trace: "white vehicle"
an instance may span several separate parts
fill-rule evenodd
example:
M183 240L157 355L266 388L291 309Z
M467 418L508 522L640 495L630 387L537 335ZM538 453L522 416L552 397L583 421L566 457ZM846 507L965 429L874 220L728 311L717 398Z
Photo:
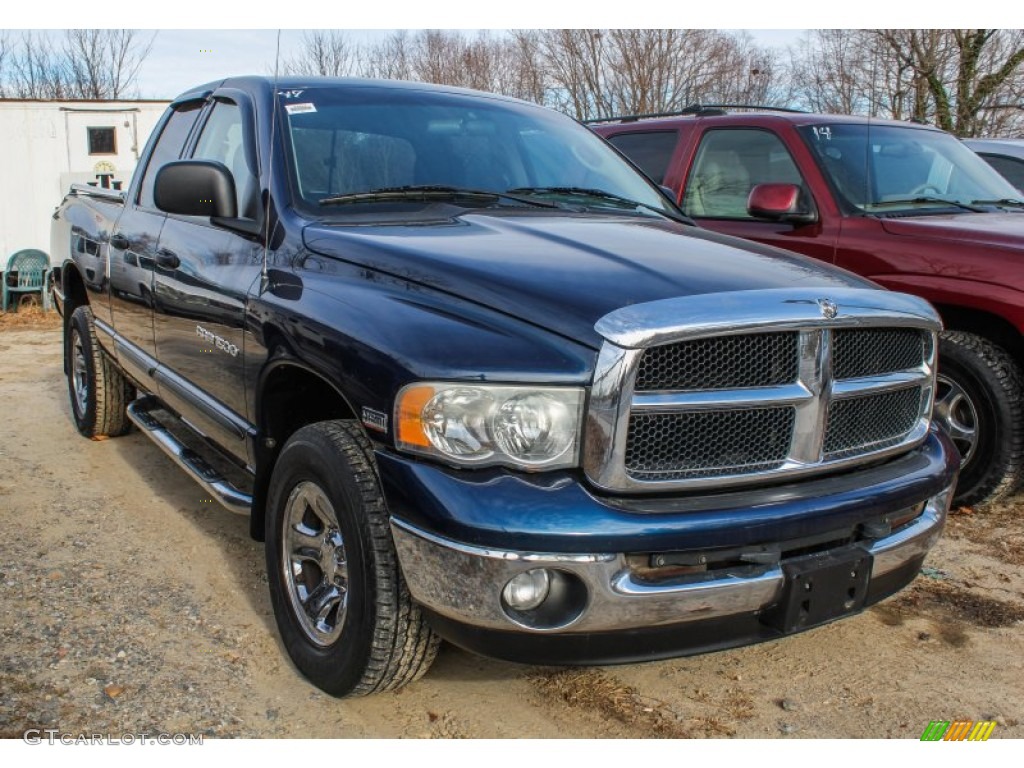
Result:
M1024 139L966 139L963 143L976 152L1012 184L1018 190L1024 193Z

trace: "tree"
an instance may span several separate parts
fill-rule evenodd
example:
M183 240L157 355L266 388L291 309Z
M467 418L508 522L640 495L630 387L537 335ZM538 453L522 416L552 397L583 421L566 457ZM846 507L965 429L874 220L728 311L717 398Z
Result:
M402 29L393 33L376 45L371 45L365 52L365 60L363 66L363 75L370 78L414 80L409 51L410 46L408 33Z
M548 83L541 51L539 35L536 30L517 30L512 32L502 58L502 70L497 75L498 92L518 98L539 103L547 103Z
M6 80L6 62L9 54L10 44L6 32L0 32L0 99L7 96L5 84Z
M6 75L7 83L5 90L12 96L18 98L57 99L68 98L67 76L66 67L59 54L46 36L37 36L30 32L25 32L16 46L11 47Z
M136 30L122 29L72 29L66 31L63 52L67 77L67 87L72 98L113 100L137 95L135 87L139 70L151 50L155 35L144 43Z
M341 30L317 30L303 33L303 46L301 52L281 65L285 75L313 75L331 77L351 76L356 72L360 53L358 48Z
M772 100L775 72L775 57L772 52L754 45L750 37L711 30L681 29L559 29L539 32L539 46L549 79L549 103L581 119L618 115L673 111L697 102L760 103Z
M1019 96L1024 75L1024 30L966 29L938 30L901 30L883 29L874 32L901 62L914 72L920 91L928 94L929 100L919 98L915 105L915 117L924 118L933 112L937 126L963 137L976 136L991 130L993 122L1002 117L989 114L994 104L1015 103L1004 101L1007 96Z
M1024 110L1019 109L1024 93L1024 33L1020 30L873 30L813 30L790 53L790 80L795 83L794 96L799 103L815 112L864 113L885 117L928 121L961 136L1009 134L1024 127Z
M54 99L118 99L134 95L138 72L152 46L152 38L145 44L134 30L99 30L74 29L66 31L62 43L58 46L47 36L25 31L16 45L5 40L3 44L5 66L0 67L0 89L7 95L19 98Z

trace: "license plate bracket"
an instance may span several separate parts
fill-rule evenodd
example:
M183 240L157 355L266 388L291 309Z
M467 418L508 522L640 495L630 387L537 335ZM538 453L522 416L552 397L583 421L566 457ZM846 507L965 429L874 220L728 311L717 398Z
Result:
M793 558L782 563L785 580L782 594L777 604L761 615L763 622L785 633L797 632L861 610L866 600L873 559L870 553L859 547L851 547Z

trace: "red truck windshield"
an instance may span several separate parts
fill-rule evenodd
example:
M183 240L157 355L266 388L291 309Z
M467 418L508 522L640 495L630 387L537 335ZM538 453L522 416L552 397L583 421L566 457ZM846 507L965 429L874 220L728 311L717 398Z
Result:
M1018 198L1017 191L977 155L952 136L936 131L885 125L853 124L820 124L799 128L813 152L822 170L849 204L865 212L884 213L907 209L926 209L941 206L968 207L981 202Z

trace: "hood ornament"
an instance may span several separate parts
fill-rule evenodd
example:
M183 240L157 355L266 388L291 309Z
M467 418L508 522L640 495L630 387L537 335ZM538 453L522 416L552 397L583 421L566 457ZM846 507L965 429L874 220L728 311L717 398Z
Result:
M823 318L828 319L833 319L839 314L839 308L837 304L829 299L825 298L821 298L817 300Z

